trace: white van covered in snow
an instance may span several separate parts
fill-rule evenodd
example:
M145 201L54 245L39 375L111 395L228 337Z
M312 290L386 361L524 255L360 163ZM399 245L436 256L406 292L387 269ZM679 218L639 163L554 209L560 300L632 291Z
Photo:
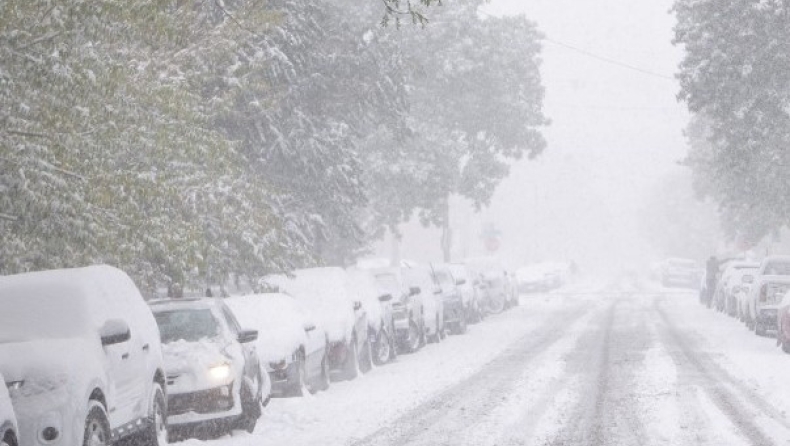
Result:
M19 425L20 444L26 446L45 446L108 445L121 438L137 435L145 438L145 443L155 446L166 441L166 406L164 398L164 371L158 329L151 313L132 280L120 270L107 266L93 266L87 268L41 272L0 277L0 371L9 385L11 398Z

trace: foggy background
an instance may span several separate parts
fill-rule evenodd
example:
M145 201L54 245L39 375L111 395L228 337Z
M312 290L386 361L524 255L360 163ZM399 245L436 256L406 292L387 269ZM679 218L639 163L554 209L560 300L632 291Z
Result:
M495 0L484 9L491 15L524 14L545 34L542 75L546 89L545 110L552 123L545 131L549 146L537 160L521 160L496 192L490 207L477 216L461 203L455 202L452 211L454 236L453 259L486 254L480 235L482 228L492 225L501 232L501 247L496 254L513 266L540 260L574 260L587 270L607 270L638 266L665 255L652 245L638 220L650 205L651 194L671 177L689 176L686 168L678 165L687 150L682 131L689 118L684 106L676 101L678 86L673 77L683 50L672 45L674 19L670 12L672 1L635 2L630 0L604 0L590 3L567 0ZM420 261L441 260L441 251L436 241L440 232L413 223L403 228L402 257ZM378 244L376 256L389 256L392 244L390 239ZM647 71L641 72L615 63L628 65ZM678 193L690 195L690 186Z

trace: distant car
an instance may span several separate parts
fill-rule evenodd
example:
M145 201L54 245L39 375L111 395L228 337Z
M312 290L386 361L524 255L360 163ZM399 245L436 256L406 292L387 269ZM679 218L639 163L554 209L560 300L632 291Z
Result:
M399 350L408 353L415 352L424 346L426 342L425 309L423 297L425 293L432 290L424 290L420 287L408 284L404 277L403 271L407 268L395 267L377 268L370 270L380 287L387 293L394 297L392 304L393 317Z
M300 302L314 321L325 329L329 345L329 365L331 370L337 372L331 377L348 380L355 379L360 372L368 372L372 366L371 348L368 333L368 324L366 311L361 301L355 297L350 286L348 274L344 269L337 267L327 267L295 270L291 277L281 276L270 276L264 279L267 283L278 286L280 290L292 296Z
M480 300L478 292L475 286L475 278L473 272L463 264L450 264L448 267L456 281L457 286L461 293L465 302L468 302L467 307L467 322L472 323L480 322L483 316L480 306Z
M267 381L264 377L254 341L259 337L256 330L242 328L232 312L222 300L210 298L184 298L153 301L149 303L160 330L167 377L167 400L170 415L168 421L174 437L214 434L231 429L241 429L252 432L261 414L264 386Z
M379 286L374 276L370 271L354 268L347 269L351 289L357 299L362 303L367 315L369 338L373 361L378 366L397 359L397 338L392 308L394 296Z
M464 295L459 287L459 283L453 275L448 265L442 264L433 264L432 270L435 283L439 286L444 305L444 324L450 329L453 334L464 334L467 330L470 301L464 299Z
M700 268L694 260L678 258L670 258L665 261L661 270L661 282L664 287L679 287L694 288L698 286L700 274Z
M328 341L325 331L313 321L298 301L290 296L278 293L229 297L224 301L243 326L257 330L259 334L255 343L258 356L265 367L271 384L271 392L273 396L301 396L305 388L311 392L328 389L330 382L330 374L328 352Z
M733 261L727 263L722 272L715 291L714 298L714 306L720 311L726 312L731 315L737 314L737 307L734 296L735 287L741 285L741 278L745 275L741 273L744 270L755 272L760 267L759 263L744 261Z
M402 273L405 280L410 289L419 291L413 296L422 302L424 334L427 342L436 343L444 339L446 335L445 318L445 302L442 295L441 288L435 281L430 271L427 267L414 265L403 269Z
M754 330L757 335L762 336L766 334L768 330L775 330L778 317L778 307L785 294L790 288L790 276L773 276L768 275L759 277L757 281L751 289L748 303L749 307L748 325Z
M768 256L762 260L758 273L758 276L770 275L775 276L786 276L790 275L790 255L774 255L772 256Z
M786 292L780 301L777 312L777 342L785 353L790 353L790 292Z
M552 277L539 265L530 265L518 269L516 272L516 278L520 292L525 293L532 293L543 292L551 289Z
M85 268L39 272L0 277L0 307L3 321L0 325L0 372L8 384L19 427L18 440L20 445L109 445L117 440L132 437L148 445L161 445L167 441L167 405L165 399L166 382L159 335L155 321L134 282L123 271L107 266L92 266Z
M16 419L5 381L0 373L0 446L19 446L18 435L18 429Z

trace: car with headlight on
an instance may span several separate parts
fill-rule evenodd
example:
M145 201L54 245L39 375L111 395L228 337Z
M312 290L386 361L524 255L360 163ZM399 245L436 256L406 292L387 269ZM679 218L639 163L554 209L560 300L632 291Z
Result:
M299 302L291 296L279 293L268 293L257 295L235 296L224 300L243 326L258 330L259 335L256 341L257 352L268 373L272 387L272 395L277 397L302 396L305 388L312 393L321 390L326 390L330 384L330 377L328 351L328 341L325 331L312 320Z
M355 298L347 271L338 267L325 267L294 270L290 276L275 275L264 278L264 285L276 289L293 297L300 302L312 318L325 330L329 345L329 364L333 378L349 380L355 379L361 372L365 373L372 368L372 357L366 310L361 301Z
M256 330L242 328L232 312L222 300L211 298L183 298L159 300L148 302L160 331L167 383L168 424L174 439L186 436L209 437L222 434L232 429L240 429L252 432L262 411L264 380L255 344L258 334Z
M0 277L0 311L3 321L0 325L0 371L7 385L17 420L19 445L30 446L82 445L107 446L119 440L133 438L137 444L160 445L167 441L167 413L165 372L157 326L152 315L135 284L124 272L110 266L98 265L85 268L46 271Z
M0 375L0 446L19 446L18 437L18 429L15 415L5 382L1 373Z

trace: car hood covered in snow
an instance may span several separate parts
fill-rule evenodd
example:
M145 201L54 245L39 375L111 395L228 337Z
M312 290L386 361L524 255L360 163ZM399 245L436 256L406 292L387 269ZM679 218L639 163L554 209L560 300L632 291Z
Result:
M305 329L308 324L316 325L293 297L278 293L231 297L224 301L230 307L243 327L258 330L259 335L256 344L256 349L261 360L265 362L273 362L289 358L301 346L306 345L307 339ZM318 325L316 330L322 330Z
M353 302L346 273L343 269L330 267L299 270L293 271L293 278L280 275L266 277L265 282L296 298L305 308L309 313L324 329L330 342L348 341L351 337L356 317L353 307Z
M227 384L241 373L244 361L240 346L220 336L215 338L192 342L181 340L162 345L166 374L173 384L169 386L168 390L176 393L189 392L208 389ZM220 366L227 363L233 370L229 378L217 381L210 376L209 372L212 367Z

